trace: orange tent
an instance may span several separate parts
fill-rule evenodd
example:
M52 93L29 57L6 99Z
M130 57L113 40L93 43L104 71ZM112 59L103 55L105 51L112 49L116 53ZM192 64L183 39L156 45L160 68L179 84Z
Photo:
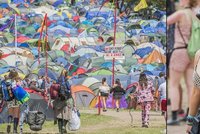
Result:
M156 50L153 50L153 51L148 57L144 58L143 62L141 63L146 64L157 63L161 63L165 64L166 62L166 56L162 54Z
M81 91L85 91L90 93L94 95L95 95L91 89L85 86L81 85L74 85L76 86L71 86L72 93L80 92Z
M91 102L95 96L95 95L91 89L85 86L81 85L77 85L75 86L71 86L72 94L73 97L75 102L76 106L81 107L89 107L89 106Z

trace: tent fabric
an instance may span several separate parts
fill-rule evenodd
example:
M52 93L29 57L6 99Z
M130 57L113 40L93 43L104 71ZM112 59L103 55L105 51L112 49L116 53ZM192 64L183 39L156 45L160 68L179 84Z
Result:
M131 45L125 45L122 50L122 51L124 55L124 56L128 58L132 56L135 50L133 46Z
M22 43L30 39L30 38L23 36L21 36L17 38L17 42Z
M85 79L82 83L82 85L83 85L90 88L91 90L90 86L94 84L94 83L101 82L97 79L92 77L89 77Z
M93 91L89 88L85 86L81 85L72 85L71 87L72 93L74 93L82 91L88 92L92 94L94 94Z
M161 63L165 64L166 62L166 56L165 56L156 50L154 50L149 56L144 59L143 64L159 63Z
M74 93L75 94L75 98L76 106L79 107L89 107L89 106L91 102L95 96L95 95L85 91L82 91Z
M152 49L154 48L148 47L144 48L137 49L134 53L134 54L138 55L142 58L143 58L154 50Z
M115 103L115 101L111 98L113 98L112 95L110 95L107 100L106 102L107 108L116 108ZM125 96L123 96L120 101L120 108L127 108L128 105L126 101ZM96 109L98 106L98 102L96 99L96 107L95 105ZM102 103L100 103L100 107L102 107ZM89 104L93 103L95 102L92 102ZM95 99L92 100L95 101Z

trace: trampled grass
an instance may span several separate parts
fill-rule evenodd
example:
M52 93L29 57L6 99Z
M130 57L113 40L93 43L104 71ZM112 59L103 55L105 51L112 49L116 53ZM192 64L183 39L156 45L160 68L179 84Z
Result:
M149 128L141 128L141 126L139 125L133 126L123 124L125 123L120 124L122 123L115 117L102 115L92 114L81 113L81 126L80 130L72 132L73 131L68 131L68 133L75 134L161 134L161 131L164 129L165 125L155 124ZM43 126L43 128L41 131L35 132L30 130L28 125L26 124L25 123L24 130L25 134L35 134L33 133L41 134L58 133L58 129L56 124L55 126L53 121L46 121ZM6 132L6 128L7 124L1 124L0 127L0 133L5 132Z

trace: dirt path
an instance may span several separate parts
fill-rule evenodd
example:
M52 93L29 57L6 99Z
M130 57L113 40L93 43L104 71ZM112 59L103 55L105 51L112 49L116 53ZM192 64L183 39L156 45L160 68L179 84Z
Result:
M109 116L114 117L114 120L113 120L109 122L105 125L105 123L97 124L99 125L94 125L90 127L85 128L81 128L79 132L85 132L99 129L108 128L125 127L129 126L132 127L141 128L141 111L132 111L131 113L133 116L133 124L131 124L131 118L128 111L126 110L122 110L119 112L114 111L116 110L109 110L106 112L101 112L101 115ZM156 128L160 128L165 126L165 121L163 116L161 116L160 112L156 112L152 111L150 113L150 127ZM80 110L81 113L97 114L97 109L92 109L94 110Z

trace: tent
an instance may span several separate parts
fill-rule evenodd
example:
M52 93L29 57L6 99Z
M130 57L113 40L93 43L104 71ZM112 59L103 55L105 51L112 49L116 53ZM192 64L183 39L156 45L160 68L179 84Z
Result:
M48 101L42 96L36 93L30 93L30 99L27 103L29 107L30 111L32 111L37 110L42 112L45 113L47 121L48 120L53 120L54 118L54 113L53 109L51 105L48 106ZM0 112L0 121L4 123L8 122L8 110L5 104L3 107L3 111ZM20 111L24 111L22 110L26 109L25 105L23 105L20 107Z
M89 87L95 83L101 82L97 79L92 77L89 77L85 79L82 83L82 85L83 85L90 88L91 89L93 89Z
M153 50L153 48L149 47L145 47L147 48L141 48L136 50L134 53L135 54L141 57L142 58L144 58L146 55L150 54Z
M75 102L78 108L79 107L88 107L91 101L95 96L95 95L92 90L85 86L81 85L77 85L75 86L71 86L72 93L75 95Z
M123 53L126 58L128 58L132 57L133 54L135 50L136 49L132 46L134 45L125 45L122 50Z
M162 54L156 50L154 50L149 56L142 60L144 61L141 63L145 64L158 63L166 64L166 56Z
M56 11L45 6L43 6L36 8L32 9L35 13L39 14L43 14L41 15L45 16L45 12L46 14L47 12L49 17L53 15L54 14L56 14Z
M164 54L166 53L165 50L164 50L160 47L159 47L156 45L152 43L144 43L140 44L138 47L137 45L137 49L142 48L150 47L154 49L155 50L156 50L161 53Z

